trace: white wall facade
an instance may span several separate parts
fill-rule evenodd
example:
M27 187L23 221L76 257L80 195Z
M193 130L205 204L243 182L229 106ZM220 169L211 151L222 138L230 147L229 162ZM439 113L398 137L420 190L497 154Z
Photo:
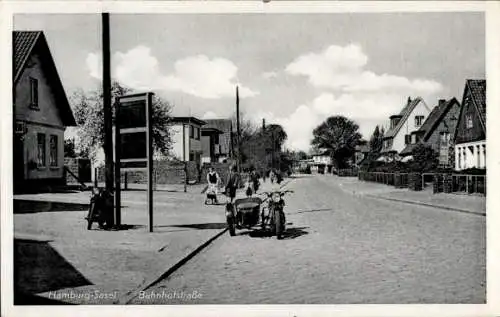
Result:
M314 164L320 164L331 165L332 163L331 157L324 155L320 156L313 156L313 160Z
M405 135L409 135L412 131L416 131L421 127L415 125L415 118L418 116L423 116L422 124L427 118L431 111L422 100L415 107L409 116L393 139L392 149L398 153L399 153L406 147L405 140Z

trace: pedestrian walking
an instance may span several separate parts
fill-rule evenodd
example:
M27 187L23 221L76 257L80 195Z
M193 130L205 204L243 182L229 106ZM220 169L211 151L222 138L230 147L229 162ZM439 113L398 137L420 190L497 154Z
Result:
M220 178L218 174L213 168L212 166L209 167L209 171L207 174L208 191L206 191L215 197L215 203L218 204L217 196L218 192L218 188L220 184Z

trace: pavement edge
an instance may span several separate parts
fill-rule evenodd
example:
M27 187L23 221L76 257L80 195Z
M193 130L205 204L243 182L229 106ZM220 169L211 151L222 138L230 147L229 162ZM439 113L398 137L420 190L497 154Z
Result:
M482 216L486 216L486 214L484 213L473 211L456 208L445 206L434 204L432 204L407 200L391 198L380 196L370 194L366 194L367 197L391 201L399 202L416 205L424 206L442 209L446 210L471 214Z
M172 274L200 252L218 238L224 234L228 230L225 228L219 232L199 246L196 249L189 253L159 276L151 278L149 282L145 283L138 288L125 295L118 299L117 304L122 305L126 304L130 304L134 298L138 296L140 292L145 290L151 287Z

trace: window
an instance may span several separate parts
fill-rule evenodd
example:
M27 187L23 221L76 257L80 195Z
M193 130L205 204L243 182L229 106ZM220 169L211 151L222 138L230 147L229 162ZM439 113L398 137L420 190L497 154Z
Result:
M195 127L194 130L194 138L197 140L201 139L200 138L200 129L199 127Z
M405 145L410 144L411 142L411 135L405 135Z
M416 144L417 142L417 136L416 134L412 134L411 137L412 140L411 141L412 144Z
M50 148L49 165L52 167L57 167L58 165L58 137L55 135L51 135L50 138L50 142L49 144Z
M449 145L450 137L450 133L448 132L441 132L440 134L440 138L441 146L447 146Z
M38 83L37 79L31 77L29 78L30 82L30 108L37 109L39 109L38 102Z
M190 153L189 156L189 161L194 161L194 153Z
M420 116L415 116L415 127L419 127L422 126L424 120L424 116L418 115Z
M473 121L472 114L468 113L470 114L466 114L466 128L469 129L473 128Z
M194 126L190 125L189 127L190 129L190 138L194 138Z
M37 135L37 167L45 167L46 158L45 149L46 142L45 141L45 134L39 133Z
M219 144L219 134L215 134L214 137L214 144L217 145Z

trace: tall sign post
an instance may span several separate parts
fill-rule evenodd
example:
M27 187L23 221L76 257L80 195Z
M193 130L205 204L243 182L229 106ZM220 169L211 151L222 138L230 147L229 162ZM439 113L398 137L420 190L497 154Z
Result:
M111 76L110 53L110 32L109 13L102 13L102 46L103 66L102 70L103 78L102 84L103 92L104 136L104 140L103 145L105 157L105 187L108 192L112 192L113 188L113 149L112 126L111 92ZM113 209L113 199L110 195L106 204L111 209ZM107 217L109 220L111 217Z
M122 168L126 170L147 170L147 206L149 218L149 231L153 233L153 145L152 122L152 101L153 93L147 93L135 94L122 96L117 98L116 113L117 115L115 137L117 141L115 145L117 169L119 175ZM117 190L119 190L120 178L117 178Z
M240 123L240 119L239 102L239 90L237 85L236 87L236 109L237 129L237 154L238 152L237 158L237 162L238 170L240 173L241 169L241 146L240 141L241 143Z

